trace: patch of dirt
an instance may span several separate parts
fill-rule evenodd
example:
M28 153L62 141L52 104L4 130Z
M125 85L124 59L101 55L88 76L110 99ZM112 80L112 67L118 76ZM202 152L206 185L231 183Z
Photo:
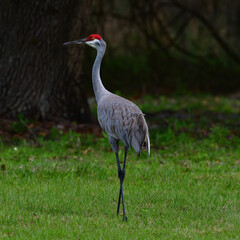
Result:
M71 131L83 134L92 134L97 136L101 136L102 131L100 127L97 123L92 123L82 124L63 119L43 121L31 122L27 122L23 120L18 120L18 121L7 119L0 119L0 135L4 141L9 141L14 138L17 139L35 139L39 136L46 137L46 138L52 135L54 131L59 133L64 134Z

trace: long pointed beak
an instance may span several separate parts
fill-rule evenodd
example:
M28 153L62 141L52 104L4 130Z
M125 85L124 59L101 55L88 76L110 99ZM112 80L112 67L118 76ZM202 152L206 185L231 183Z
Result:
M87 38L83 38L85 39L81 39L77 40L64 43L63 45L67 45L78 44L83 44L87 42Z

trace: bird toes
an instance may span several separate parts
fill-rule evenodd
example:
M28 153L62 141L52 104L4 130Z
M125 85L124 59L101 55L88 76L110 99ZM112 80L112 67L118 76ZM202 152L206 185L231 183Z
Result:
M127 223L127 216L125 215L123 215L123 219L122 222L126 221Z

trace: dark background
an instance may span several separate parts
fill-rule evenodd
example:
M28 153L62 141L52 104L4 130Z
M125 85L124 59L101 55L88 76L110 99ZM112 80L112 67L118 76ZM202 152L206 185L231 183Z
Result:
M223 95L240 97L240 1L236 0L229 1L225 0L153 0L149 1L125 0L117 0L111 1L103 0L79 1L75 0L37 1L1 0L0 8L0 117L16 119L21 113L28 118L46 119L57 118L63 118L80 122L90 122L92 118L87 99L93 95L91 80L91 69L96 53L93 49L81 46L63 47L64 42L86 37L92 33L99 33L107 43L107 49L102 66L101 73L104 85L109 90L131 98L140 98L146 95L158 96L163 95L183 96L197 94Z

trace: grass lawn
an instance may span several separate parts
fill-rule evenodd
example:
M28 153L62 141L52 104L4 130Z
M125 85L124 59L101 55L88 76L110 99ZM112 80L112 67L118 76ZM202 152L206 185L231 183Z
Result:
M90 135L81 135L71 131L67 134L55 133L47 138L39 137L40 146L36 146L32 141L26 140L7 142L3 139L0 143L0 239L180 239L239 239L240 233L240 193L239 189L240 175L240 116L236 109L232 110L228 101L226 111L221 111L217 103L217 115L207 114L200 103L182 113L180 107L173 109L181 115L164 116L156 114L150 118L152 150L150 159L144 151L139 159L132 149L128 155L124 188L126 211L128 222L122 223L122 215L116 216L119 187L116 161L105 134L101 138ZM119 152L122 160L124 152Z

